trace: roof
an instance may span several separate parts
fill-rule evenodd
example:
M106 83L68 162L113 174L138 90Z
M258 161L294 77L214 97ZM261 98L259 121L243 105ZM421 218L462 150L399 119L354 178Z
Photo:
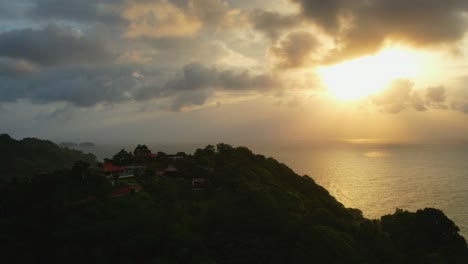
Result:
M205 178L194 178L193 177L192 182L205 182L208 180Z
M117 166L113 164L110 162L105 162L104 165L104 170L105 172L109 172L122 171L126 169L127 168L123 167Z
M178 170L174 165L170 164L164 171L165 172L177 172Z

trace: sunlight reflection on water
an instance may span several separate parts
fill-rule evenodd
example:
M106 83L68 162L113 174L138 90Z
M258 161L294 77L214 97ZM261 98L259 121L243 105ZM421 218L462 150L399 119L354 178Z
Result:
M468 238L468 207L466 203L468 199L468 145L462 145L410 145L367 143L351 144L322 144L248 143L247 146L257 153L272 157L286 164L299 174L311 176L319 184L328 189L330 193L346 206L361 209L367 218L379 218L383 215L393 213L396 208L415 210L427 207L433 207L441 209L460 227L464 236ZM151 150L172 153L179 151L191 153L198 147L204 147L203 144L178 145L150 145ZM118 151L123 146L106 146L102 147L89 148L83 151L95 153L99 158L110 157ZM126 146L128 151L135 148Z
M365 152L364 155L370 158L377 158L389 156L391 155L390 153L381 151L371 151L369 152Z
M393 213L396 208L415 210L427 207L433 207L441 209L460 227L464 236L468 238L468 208L465 204L468 200L468 146L415 145L345 144L340 146L315 146L292 148L280 148L273 146L256 146L255 151L269 155L283 162L300 174L308 174L346 206L361 209L366 217L373 218L379 218L383 215Z

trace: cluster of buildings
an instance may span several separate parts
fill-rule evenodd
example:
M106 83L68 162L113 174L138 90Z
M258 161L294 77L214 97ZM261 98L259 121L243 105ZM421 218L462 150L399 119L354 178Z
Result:
M103 164L103 170L107 178L114 186L119 180L128 178L146 176L148 172L146 165L118 166L109 161L108 161ZM173 164L175 161L182 160L186 157L185 153L179 153L174 155L170 154L164 155L164 163L168 163L168 166L164 169L156 169L154 174L159 177L164 177L170 179L179 179L183 178L183 176L179 169ZM192 177L192 190L197 191L206 189L208 182L207 178L201 177ZM150 156L139 157L139 164L151 163L156 158L156 154L149 153Z

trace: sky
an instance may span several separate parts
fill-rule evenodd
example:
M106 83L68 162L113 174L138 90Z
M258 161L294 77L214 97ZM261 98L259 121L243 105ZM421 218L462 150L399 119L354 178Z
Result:
M376 139L399 141L468 140L468 0L176 0L88 0L74 1L52 0L0 0L0 133L7 133L16 138L36 137L60 141L94 141L100 143L179 142L229 142L291 140Z

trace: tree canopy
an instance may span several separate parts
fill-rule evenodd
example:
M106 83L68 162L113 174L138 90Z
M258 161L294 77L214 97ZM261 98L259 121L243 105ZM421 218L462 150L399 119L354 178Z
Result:
M285 165L273 159L255 154L247 148L219 144L215 147L210 145L174 162L183 178L175 179L159 176L137 179L145 188L136 194L115 198L108 196L110 186L102 176L85 162L76 162L71 169L37 175L30 183L0 182L0 226L4 252L3 259L21 263L35 262L96 263L344 263L468 263L468 248L456 225L439 210L430 208L410 212L399 209L393 214L384 216L380 219L365 219L359 209L346 208L310 177L298 175ZM204 178L208 184L203 191L193 191L190 181L195 178ZM82 199L89 196L97 197L92 200Z
M7 179L15 177L30 177L35 174L42 172L51 172L55 170L71 168L76 161L81 160L94 166L97 164L97 158L92 154L85 154L81 151L60 147L50 141L33 138L27 138L20 140L16 140L5 134L0 134L0 179Z

